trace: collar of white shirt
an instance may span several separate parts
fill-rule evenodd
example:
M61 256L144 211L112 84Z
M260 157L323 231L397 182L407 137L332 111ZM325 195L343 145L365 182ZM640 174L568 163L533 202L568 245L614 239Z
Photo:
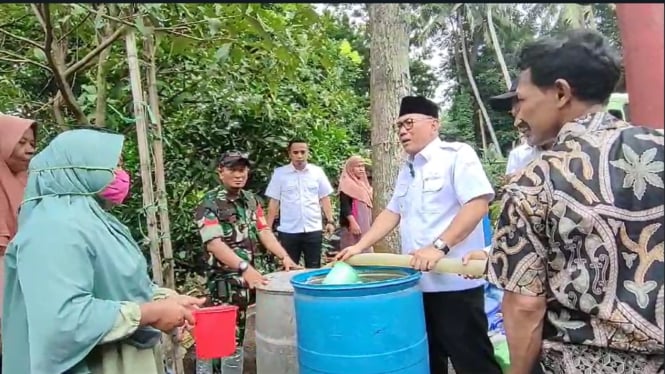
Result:
M421 151L416 154L412 156L407 157L408 162L413 162L419 156L426 161L430 161L434 154L436 149L439 148L442 142L437 136L436 138L426 145Z
M310 167L310 164L308 163L306 163L304 168L301 170L296 169L293 163L289 163L289 170L293 172L300 172L309 171Z

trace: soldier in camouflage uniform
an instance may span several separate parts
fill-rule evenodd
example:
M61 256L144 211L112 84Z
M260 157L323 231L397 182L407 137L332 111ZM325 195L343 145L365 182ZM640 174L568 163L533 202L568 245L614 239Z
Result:
M210 300L213 305L230 304L239 306L236 339L240 345L243 340L247 307L255 302L255 293L253 289L257 284L266 283L263 274L275 271L277 267L273 259L273 255L280 259L285 270L301 268L291 260L287 253L277 240L266 222L261 204L257 196L251 192L243 189L248 179L250 162L246 153L232 151L223 153L219 161L218 174L221 185L206 194L195 212L195 220L205 248L204 255ZM271 254L262 249L267 249Z

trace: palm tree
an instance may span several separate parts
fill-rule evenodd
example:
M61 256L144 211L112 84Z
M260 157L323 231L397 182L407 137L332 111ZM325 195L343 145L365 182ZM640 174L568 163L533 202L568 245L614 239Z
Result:
M486 108L481 97L475 81L469 60L468 50L466 41L467 35L464 28L464 23L462 22L463 16L462 12L464 11L462 7L457 7L456 11L457 31L458 36L457 37L460 44L465 71L477 104L481 112L481 114L490 134L496 152L499 158L503 158L500 146Z
M486 108L483 102L473 75L472 58L475 59L475 52L478 48L468 45L467 38L471 40L476 39L481 35L478 33L479 27L483 27L484 22L478 22L478 18L474 16L475 4L457 3L453 4L428 4L424 10L432 17L426 21L417 39L422 40L445 33L449 34L452 50L461 51L462 60L459 65L463 65L465 73L484 122L489 132L496 152L499 158L503 158L500 146ZM490 33L483 33L484 37Z
M511 85L511 80L510 76L503 54L499 43L494 25L493 15L492 8L493 10L492 4L485 4L486 12L486 19L488 28L488 32L497 57L497 60L500 66L504 80L508 89L510 89Z

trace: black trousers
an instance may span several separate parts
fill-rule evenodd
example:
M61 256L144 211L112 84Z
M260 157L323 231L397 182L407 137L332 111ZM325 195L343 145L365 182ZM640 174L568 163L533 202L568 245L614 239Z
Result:
M488 335L488 324L484 309L484 288L480 287L468 290L445 292L423 293L429 348L430 374L448 374L448 359L449 357L457 374L501 374L501 369L494 357L493 347Z
M290 257L294 262L299 263L300 261L301 254L304 254L305 266L307 268L319 268L321 265L322 235L322 231L313 231L315 232L299 233L288 233L278 232L278 237L280 242L287 252Z

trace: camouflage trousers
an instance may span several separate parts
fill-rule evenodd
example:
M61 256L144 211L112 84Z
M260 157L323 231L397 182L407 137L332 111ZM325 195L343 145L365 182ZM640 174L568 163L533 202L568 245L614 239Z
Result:
M248 288L243 280L242 276L235 274L226 274L222 276L213 278L209 283L210 299L212 305L232 304L238 307L238 311L236 321L236 341L239 346L243 344L247 307L255 302L256 296L255 291Z
M247 313L247 308L256 302L256 292L248 288L241 275L236 272L231 272L213 275L209 277L208 287L210 295L210 301L212 305L232 304L238 307L236 323L236 341L238 346L242 346L244 338ZM276 271L277 267L275 263L271 259L255 258L255 268L263 275Z

